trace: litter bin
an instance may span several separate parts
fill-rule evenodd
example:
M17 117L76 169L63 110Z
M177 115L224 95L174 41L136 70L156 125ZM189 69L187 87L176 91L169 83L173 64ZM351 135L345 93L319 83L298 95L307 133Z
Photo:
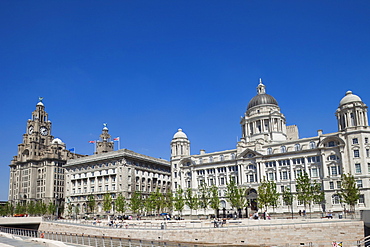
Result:
M162 230L165 229L165 223L161 223L161 228Z
M339 219L342 219L343 215L341 214L339 214Z

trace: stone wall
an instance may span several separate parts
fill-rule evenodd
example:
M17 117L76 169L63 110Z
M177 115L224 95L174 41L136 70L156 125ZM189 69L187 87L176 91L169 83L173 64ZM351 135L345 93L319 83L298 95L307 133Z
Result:
M356 241L364 237L364 226L362 221L336 221L324 220L316 222L309 222L283 223L267 221L258 221L240 225L240 226L216 228L210 227L197 228L185 227L181 229L137 229L113 228L73 225L44 222L41 224L39 230L44 231L68 233L126 238L146 240L161 240L175 242L210 243L227 244L262 245L273 245L280 246L288 244L297 245L308 245L312 243L316 246L329 246L334 241L346 243L345 246L351 246L355 245Z

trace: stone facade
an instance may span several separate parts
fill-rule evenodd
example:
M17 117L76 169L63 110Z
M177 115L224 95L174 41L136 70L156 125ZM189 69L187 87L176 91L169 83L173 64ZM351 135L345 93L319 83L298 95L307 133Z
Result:
M258 207L255 200L258 187L264 179L276 182L278 192L283 193L284 189L291 188L292 193L296 193L296 180L300 173L306 172L311 179L321 184L325 194L325 204L313 206L314 211L330 210L335 211L342 211L346 206L340 202L338 194L341 184L341 174L347 173L353 174L362 193L356 209L368 209L370 205L370 129L367 116L367 107L358 96L348 91L339 104L336 114L338 125L338 132L325 134L319 129L317 136L299 139L297 125L286 126L285 116L281 112L277 102L271 95L266 94L265 85L260 81L257 90L257 95L250 100L246 111L240 122L242 131L242 136L235 149L209 153L201 150L200 154L190 155L190 142L186 135L180 128L174 136L171 144L172 189L189 188L196 192L200 184L205 183L218 186L221 202L220 209L232 210L225 197L226 185L230 179L234 179L238 185L247 189L246 196L249 201L249 208L255 211ZM280 202L276 212L289 212L290 208L285 204L280 196ZM295 200L293 205L294 211L303 210L304 206L300 204ZM207 213L213 213L212 209Z
M113 200L112 208L108 214L114 214L115 210L114 201L120 192L128 201L135 191L140 191L144 197L157 190L157 188L163 193L171 189L171 176L170 163L166 160L154 158L125 149L114 151L108 147L111 136L108 133L108 128L104 126L101 137L101 143L97 142L97 151L94 155L72 160L68 160L64 167L66 171L65 175L66 181L65 198L66 196L65 213L70 215L69 211L73 211L72 215L78 214L82 216L88 213L101 214L106 214L103 210L103 198L104 194L110 194ZM88 208L87 203L90 195L92 195L96 203L96 208L93 213Z
M18 153L10 163L9 202L14 204L41 200L45 203L53 202L55 203L63 201L64 195L64 179L65 175L63 166L68 159L76 158L82 156L71 152L66 149L66 145L58 138L54 138L51 134L51 129L52 123L48 120L48 116L41 98L36 106L36 110L32 112L32 118L27 121L26 128L26 132L23 136L23 142L18 145Z
M304 222L290 219L291 220L283 220L261 221L247 220L238 226L230 226L219 228L213 228L210 221L208 226L200 227L193 227L191 222L181 221L181 226L174 226L174 228L161 230L159 226L160 222L143 222L141 226L139 221L131 222L134 224L136 229L126 228L121 229L83 226L42 222L39 231L69 233L93 236L100 236L153 241L169 241L177 243L191 243L200 245L206 243L211 244L247 246L331 246L332 242L342 242L344 246L356 246L356 241L364 237L363 221L343 221L321 220L308 222ZM148 228L151 223L153 227L158 224L157 228L154 227ZM126 222L128 224L132 223Z

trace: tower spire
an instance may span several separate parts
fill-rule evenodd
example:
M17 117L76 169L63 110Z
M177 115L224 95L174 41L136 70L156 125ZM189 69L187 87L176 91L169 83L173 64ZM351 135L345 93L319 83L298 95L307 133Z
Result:
M262 82L262 78L259 79L259 84L257 88L257 94L264 94L266 93L265 86Z

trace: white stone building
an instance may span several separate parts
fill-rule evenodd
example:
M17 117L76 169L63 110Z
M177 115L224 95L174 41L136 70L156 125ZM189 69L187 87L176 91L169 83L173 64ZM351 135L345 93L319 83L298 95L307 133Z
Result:
M107 127L105 126L100 136L100 140L96 142L96 153L92 155L76 159L70 160L64 165L65 171L65 214L68 215L68 208L71 208L81 216L91 213L102 215L106 214L103 210L103 198L104 194L109 193L113 199L112 208L108 214L116 214L114 202L120 192L126 198L128 203L132 194L136 191L140 191L144 197L155 191L158 187L161 192L165 193L171 189L171 176L170 163L166 160L155 158L124 149L113 151L113 143ZM89 212L87 205L89 195L94 195L96 206L94 212Z
M258 187L263 179L276 181L278 190L281 194L285 188L290 187L294 194L297 175L305 171L311 179L321 183L325 194L325 204L313 206L314 211L330 210L335 211L342 211L345 206L341 203L337 194L341 185L341 174L348 173L354 175L361 194L356 209L370 209L370 129L367 116L367 107L358 96L349 91L340 101L336 114L339 132L324 134L320 129L315 137L299 139L297 126L286 126L285 116L281 112L277 102L271 95L266 94L265 85L260 81L257 90L257 95L250 100L246 111L240 122L242 131L242 137L234 149L210 153L201 150L200 154L190 156L190 142L186 135L180 128L174 136L171 143L172 191L174 191L180 186L185 189L192 188L195 192L201 183L205 182L209 185L215 184L219 189L221 200L220 209L232 210L225 197L226 184L232 176L239 185L247 188L247 197L250 203L249 208L254 210L258 207L255 200ZM290 208L284 204L280 196L280 205L276 212L290 212ZM304 206L294 200L293 211L303 210ZM212 209L207 213L213 213Z

